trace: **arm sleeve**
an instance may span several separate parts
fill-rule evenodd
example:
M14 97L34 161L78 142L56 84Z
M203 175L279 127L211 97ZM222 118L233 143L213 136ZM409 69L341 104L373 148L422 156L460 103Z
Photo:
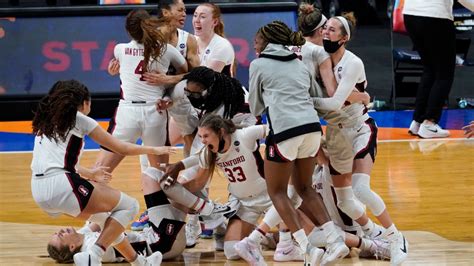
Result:
M364 70L362 62L358 61L354 61L346 66L344 70L341 74L342 77L338 85L335 93L333 97L327 98L313 98L314 105L317 109L330 111L334 111L340 109L352 91L356 84L359 76L361 75Z
M195 165L198 165L200 158L200 152L199 154L195 154L183 159L181 162L182 162L185 168L186 169L191 167Z
M258 67L255 64L256 61L253 61L250 66L249 73L249 96L248 100L249 106L251 112L254 116L258 116L262 114L264 111L265 107L263 101L261 88L261 84L258 71Z

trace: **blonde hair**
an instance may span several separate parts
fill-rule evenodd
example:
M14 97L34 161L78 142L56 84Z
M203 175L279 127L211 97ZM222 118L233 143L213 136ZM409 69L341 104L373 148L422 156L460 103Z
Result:
M299 8L298 25L298 29L302 32L303 36L309 36L313 35L314 32L323 19L322 11L312 5L307 3L302 3Z

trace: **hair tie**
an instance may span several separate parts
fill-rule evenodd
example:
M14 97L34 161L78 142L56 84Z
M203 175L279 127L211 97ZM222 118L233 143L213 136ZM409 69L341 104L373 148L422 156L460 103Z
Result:
M321 14L321 19L317 26L311 31L314 31L320 28L321 27L326 23L327 19L324 15L325 14Z

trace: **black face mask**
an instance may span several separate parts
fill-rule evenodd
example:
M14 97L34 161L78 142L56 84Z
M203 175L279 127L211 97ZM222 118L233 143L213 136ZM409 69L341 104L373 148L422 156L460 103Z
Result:
M336 52L342 45L342 42L340 45L339 42L341 40L335 41L331 41L328 39L323 39L323 43L324 49L327 53L331 54Z
M188 97L189 100L194 108L199 108L200 110L203 106L206 100L206 98L204 97L195 98L191 97Z

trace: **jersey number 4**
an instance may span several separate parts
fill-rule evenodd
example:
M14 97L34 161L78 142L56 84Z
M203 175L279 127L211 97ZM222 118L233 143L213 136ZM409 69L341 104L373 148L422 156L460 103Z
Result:
M133 73L141 75L140 77L140 81L144 81L143 76L144 71L143 70L144 60L141 60L135 69L135 72Z
M229 182L233 183L234 182L244 182L246 179L246 177L244 173L242 168L240 166L238 167L230 168L226 168L224 169L228 178Z

